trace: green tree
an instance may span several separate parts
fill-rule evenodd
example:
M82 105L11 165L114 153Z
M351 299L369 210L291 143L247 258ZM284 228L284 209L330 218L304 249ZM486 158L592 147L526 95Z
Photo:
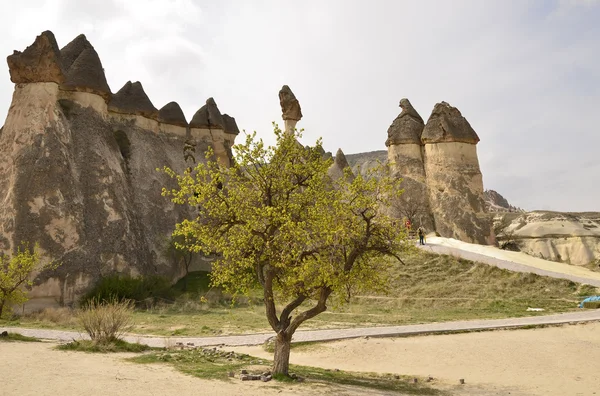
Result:
M166 172L178 180L178 188L162 191L177 204L187 204L197 208L197 217L178 223L174 235L194 235L197 242L193 250L219 253L211 274L212 283L234 293L245 293L259 285L263 290L266 318L276 334L273 373L288 375L290 344L294 333L302 323L325 311L331 296L342 304L349 290L378 289L385 289L388 261L382 258L389 255L399 259L399 253L407 247L405 233L378 209L401 191L390 177L371 178L347 177L334 182L326 176L331 160L323 159L320 139L313 148L302 146L298 141L300 133L284 133L275 126L276 145L268 147L253 134L247 136L245 143L234 146L234 165L229 168L223 167L213 160L212 153L207 153L207 161L180 175L167 168Z
M57 267L58 263L52 263L44 265L40 265L40 257L37 244L31 249L27 243L21 243L17 250L16 254L11 257L7 255L0 255L0 318L2 315L4 308L16 304L22 304L28 300L26 292L23 288L34 284L31 275L35 270L53 269Z

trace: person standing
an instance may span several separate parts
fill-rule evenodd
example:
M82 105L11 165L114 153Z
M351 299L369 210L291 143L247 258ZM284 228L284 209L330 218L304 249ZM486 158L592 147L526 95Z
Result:
M419 241L420 245L425 245L424 239L425 235L425 231L423 227L421 226L420 226L417 231L419 237Z

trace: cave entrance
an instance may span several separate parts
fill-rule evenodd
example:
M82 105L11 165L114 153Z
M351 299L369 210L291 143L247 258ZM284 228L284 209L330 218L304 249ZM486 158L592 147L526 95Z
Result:
M126 163L129 161L131 153L131 144L125 132L121 131L122 130L118 130L114 132L114 136L121 154Z

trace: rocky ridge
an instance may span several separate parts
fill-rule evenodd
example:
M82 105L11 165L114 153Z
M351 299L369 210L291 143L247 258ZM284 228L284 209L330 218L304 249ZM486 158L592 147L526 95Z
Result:
M206 122L189 125L178 103L172 102L157 110L139 82L128 82L114 95L109 88L100 59L91 43L82 34L60 50L52 32L45 31L23 52L16 51L7 58L12 82L16 84L10 109L0 133L0 208L0 252L14 251L21 241L37 241L44 258L63 262L56 271L39 273L31 295L36 303L73 303L80 293L103 276L115 273L132 275L159 274L176 279L182 272L164 252L166 243L176 223L189 214L184 207L176 207L161 194L162 187L174 187L173 179L155 169L167 166L180 173L189 165L184 161L183 148L186 143L196 146L196 152L201 153L211 146L219 162L230 164L231 146L239 130L233 117L222 115L211 97L200 110ZM199 161L205 156L197 155Z

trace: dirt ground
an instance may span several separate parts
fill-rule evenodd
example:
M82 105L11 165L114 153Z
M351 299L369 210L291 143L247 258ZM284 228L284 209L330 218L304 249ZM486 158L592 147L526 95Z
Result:
M2 373L0 381L0 396L124 396L189 396L194 395L213 396L312 395L343 395L354 396L365 395L364 390L349 387L314 384L285 384L273 382L263 383L259 381L251 381L243 382L236 378L226 381L203 380L179 373L168 364L138 364L126 362L124 358L134 356L133 354L93 354L81 352L68 352L55 350L55 343L41 343L19 342L8 343L0 342L0 358L2 362ZM384 395L387 394L375 391L367 395Z
M454 394L475 396L508 395L514 396L539 395L583 396L600 394L600 374L596 366L600 359L600 323L547 328L398 338L374 338L349 340L319 344L292 350L291 363L343 370L393 373L434 377L436 386L450 391ZM55 395L69 396L82 395L126 395L130 396L167 395L354 395L365 394L363 390L319 385L243 382L236 379L228 381L208 381L181 374L166 364L142 365L123 361L125 354L107 355L57 351L52 343L0 343L0 355L4 368L0 388L0 396ZM271 358L261 347L235 347L235 351ZM465 378L465 385L457 385L460 378ZM373 391L372 395L386 394Z
M327 343L291 351L291 363L343 370L398 373L422 376L432 376L438 384L443 384L456 395L546 395L575 396L600 395L600 370L596 367L600 360L600 323L522 330L509 330L402 338L381 338L359 339ZM243 347L234 350L258 356L269 357L260 347ZM465 386L456 386L461 378L465 379Z

